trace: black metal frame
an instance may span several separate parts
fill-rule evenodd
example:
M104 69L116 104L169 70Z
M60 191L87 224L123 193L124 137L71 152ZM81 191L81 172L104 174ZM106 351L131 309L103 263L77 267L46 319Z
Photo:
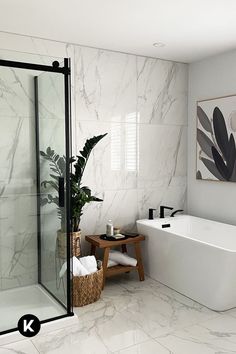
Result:
M71 201L70 178L71 168L70 159L72 155L72 142L71 135L72 137L71 128L71 90L70 59L65 57L64 62L64 66L65 70L64 77L64 83L65 105L65 127L66 159L66 213L67 235L67 310L68 314L73 315L72 306L73 306L72 295L73 291L70 270L72 270L71 254L72 254L71 235Z
M6 60L0 59L0 66L8 67L12 67L16 68L32 70L49 72L60 73L70 75L70 67L67 65L63 67L61 67L57 64L59 64L57 61L53 62L52 66L39 64L30 63L13 61ZM70 59L65 58L64 60L64 64L66 59L68 60Z
M71 270L71 245L70 236L71 220L70 183L70 174L71 166L69 162L71 155L71 80L70 59L64 57L64 67L60 67L58 62L52 63L52 66L30 63L12 61L0 59L0 66L9 67L47 72L60 73L64 75L65 117L65 130L66 164L66 214L67 236L67 307L49 291L41 282L41 233L40 210L40 172L39 149L39 121L38 98L38 78L34 77L35 101L35 121L36 125L35 128L36 150L37 192L37 231L38 253L38 281L41 286L58 302L67 310L67 314L40 321L42 324L74 315L72 308L73 305L72 300L72 286L70 270ZM11 329L0 332L0 335L9 333L19 330L16 328Z

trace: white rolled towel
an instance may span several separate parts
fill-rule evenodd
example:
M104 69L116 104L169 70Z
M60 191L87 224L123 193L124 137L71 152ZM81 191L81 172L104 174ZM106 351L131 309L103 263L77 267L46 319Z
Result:
M112 267L117 265L120 264L114 261L115 260L108 259L107 267L110 268L108 267Z
M70 260L72 260L73 268L73 275L76 276L81 276L88 275L89 273L89 272L81 263L75 256ZM62 267L60 271L59 276L62 277L66 271L67 269L67 262L65 262Z
M79 258L79 260L84 267L89 273L89 274L93 273L97 271L97 262L95 256L87 256Z
M122 253L118 251L112 250L111 249L109 256L109 260L117 262L119 264L126 266L135 266L137 265L137 261L136 259L129 256L125 253Z

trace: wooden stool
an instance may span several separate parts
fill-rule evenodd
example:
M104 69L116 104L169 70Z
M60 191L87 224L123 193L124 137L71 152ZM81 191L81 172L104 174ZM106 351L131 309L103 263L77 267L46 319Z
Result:
M102 240L99 235L92 235L90 236L85 236L85 238L91 245L91 255L96 256L96 247L104 249L103 264L103 287L104 289L105 281L106 277L109 277L118 274L122 273L126 273L132 270L138 270L140 282L144 280L144 272L141 253L140 242L141 241L145 240L145 237L142 235L121 240L116 241L112 241ZM111 267L107 268L109 256L110 249L113 247L121 246L122 252L127 252L127 244L133 244L135 249L135 253L137 261L137 266L126 266L118 265Z

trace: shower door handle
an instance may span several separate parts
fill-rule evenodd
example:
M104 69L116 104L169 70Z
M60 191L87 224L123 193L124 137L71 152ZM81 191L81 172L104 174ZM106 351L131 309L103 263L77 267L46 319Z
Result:
M64 187L64 177L59 177L59 207L64 207L65 202L64 193L65 192Z

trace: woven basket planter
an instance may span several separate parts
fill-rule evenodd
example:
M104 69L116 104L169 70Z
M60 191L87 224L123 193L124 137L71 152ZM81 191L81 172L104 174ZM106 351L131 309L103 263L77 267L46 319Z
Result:
M76 307L81 307L94 302L98 300L100 297L102 289L103 281L103 271L102 264L98 262L98 271L94 273L85 276L73 277L73 306Z
M67 257L67 234L62 232L59 229L57 232L57 253L59 258L66 259ZM79 257L81 254L81 231L77 231L79 232L74 232L70 234L71 240L72 255L70 256L74 256Z

